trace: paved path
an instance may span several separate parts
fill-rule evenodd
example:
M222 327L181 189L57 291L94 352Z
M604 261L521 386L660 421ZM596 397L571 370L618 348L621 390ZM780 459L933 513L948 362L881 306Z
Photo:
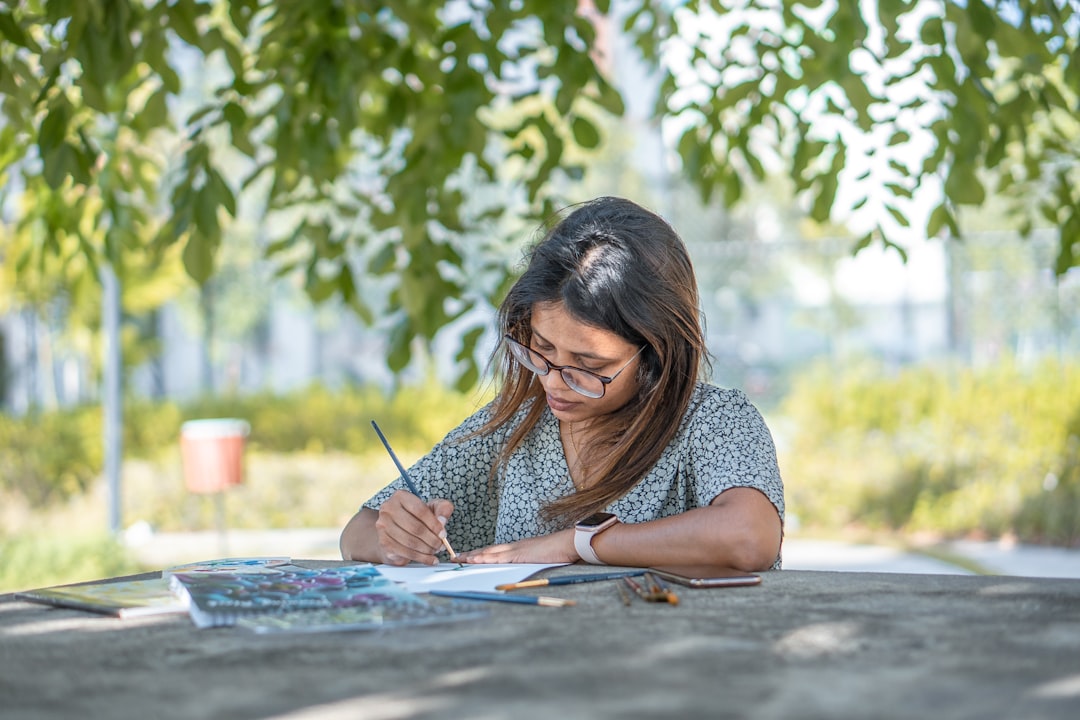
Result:
M785 569L859 572L876 572L934 574L974 574L969 569L925 555L913 553L886 546L854 544L832 541L790 538L785 541L783 553Z
M995 542L958 541L937 546L934 554L961 559L963 564L956 564L925 554L890 547L788 537L784 547L784 569L929 574L974 574L972 567L986 574L1038 577L1080 578L1080 550L1029 546ZM146 529L128 531L128 544L141 562L152 568L217 557L269 555L283 555L295 558L340 560L337 543L339 530L315 528L265 531L233 530L222 536L215 532L153 533Z

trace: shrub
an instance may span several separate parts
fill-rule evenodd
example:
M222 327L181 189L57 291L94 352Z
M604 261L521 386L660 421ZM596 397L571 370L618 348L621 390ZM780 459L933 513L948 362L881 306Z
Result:
M790 510L805 525L833 528L855 525L876 529L931 531L948 535L1015 533L1025 540L1072 544L1080 538L1080 366L1047 362L1028 370L1007 362L990 368L917 367L891 373L869 361L837 374L827 366L816 366L797 379L781 410L794 431L783 451Z
M376 419L399 453L427 450L480 405L479 400L430 382L419 386L404 387L390 395L376 387L348 387L332 390L318 386L280 396L268 394L208 398L181 405L171 402L132 401L125 404L123 453L126 458L154 459L177 448L182 422L191 419L231 417L246 419L252 427L249 443L252 450L274 453L337 451L357 455L383 450L369 422ZM86 491L103 470L102 412L97 405L56 412L40 413L17 418L0 414L0 493L11 493L26 500L32 507L45 507Z
M57 584L86 581L139 572L146 569L139 566L119 542L105 534L94 534L83 536L73 536L66 534L34 534L11 538L0 537L0 592L23 590Z
M89 407L60 412L31 414L21 419L0 415L0 490L23 497L34 507L41 507L85 491L101 471L103 457L100 412Z

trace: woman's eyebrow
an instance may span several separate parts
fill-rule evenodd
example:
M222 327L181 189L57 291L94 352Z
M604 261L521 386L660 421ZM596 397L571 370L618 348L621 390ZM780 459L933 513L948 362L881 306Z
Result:
M587 352L575 352L571 351L570 353L573 357L577 358L593 360L602 363L614 363L617 359L610 358ZM554 344L539 332L533 329L532 334L538 339L548 345L554 347Z

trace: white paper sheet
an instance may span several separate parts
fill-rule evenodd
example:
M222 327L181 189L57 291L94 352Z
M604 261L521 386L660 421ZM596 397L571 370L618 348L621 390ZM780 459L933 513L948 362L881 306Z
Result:
M407 590L416 593L424 593L434 590L467 591L494 591L497 585L520 582L543 570L554 567L558 567L568 563L538 564L479 564L459 566L455 563L442 563L435 566L428 566L417 564L400 567L381 564L376 566L380 573L393 581L402 583Z

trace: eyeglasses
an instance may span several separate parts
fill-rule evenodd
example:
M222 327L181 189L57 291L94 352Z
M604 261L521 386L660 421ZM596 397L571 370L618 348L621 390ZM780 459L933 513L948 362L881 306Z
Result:
M552 363L539 353L506 335L504 338L512 356L522 365L539 376L546 376L551 370L557 370L568 387L586 397L597 399L604 396L607 385L614 381L645 348L643 345L617 372L610 376L603 376L591 371L571 366L559 366Z

